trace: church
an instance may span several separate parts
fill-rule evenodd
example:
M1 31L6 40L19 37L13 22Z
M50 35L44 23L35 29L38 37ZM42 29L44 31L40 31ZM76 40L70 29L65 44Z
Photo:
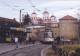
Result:
M74 18L73 16L67 15L59 19L59 20L56 19L56 16L52 15L50 15L48 11L44 11L42 14L43 16L42 17L38 17L36 12L33 12L30 16L31 19L33 24L33 25L41 25L41 26L45 26L44 30L43 31L46 31L46 30L51 31L53 33L53 37L61 37L65 39L69 39L72 40L72 39L79 39L80 31L79 29L80 27L79 25L80 25L80 21L77 18ZM36 36L36 38L39 38L37 35L37 34L35 34L37 32L37 33L43 29L33 29L33 31L32 32L34 33L32 35L35 35ZM46 29L46 30L45 29Z

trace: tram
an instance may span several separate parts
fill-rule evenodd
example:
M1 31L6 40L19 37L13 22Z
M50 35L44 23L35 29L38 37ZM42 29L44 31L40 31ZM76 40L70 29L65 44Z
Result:
M43 43L52 43L54 41L53 34L51 31L46 32L44 31L40 33L41 38L40 36L40 42Z

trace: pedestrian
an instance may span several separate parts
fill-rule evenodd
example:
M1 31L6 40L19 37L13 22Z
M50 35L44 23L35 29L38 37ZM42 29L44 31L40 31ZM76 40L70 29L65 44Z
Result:
M61 41L60 38L61 37L57 37L55 40L57 45L59 45Z
M16 48L18 48L18 37L15 37L15 40Z
M55 52L56 54L57 52L57 47L56 42L55 40L52 44L52 47Z

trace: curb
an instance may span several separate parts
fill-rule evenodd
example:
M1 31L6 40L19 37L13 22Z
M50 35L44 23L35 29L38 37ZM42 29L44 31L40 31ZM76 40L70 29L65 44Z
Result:
M46 56L46 50L52 46L49 46L47 47L46 48L41 50L41 56Z

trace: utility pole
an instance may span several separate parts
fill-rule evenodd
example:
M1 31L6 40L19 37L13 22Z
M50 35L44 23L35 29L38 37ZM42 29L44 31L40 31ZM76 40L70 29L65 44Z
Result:
M20 28L21 26L21 8L20 10Z
M21 24L22 18L22 10L23 10L25 9L20 9L19 11L20 23L20 30L24 30L22 28L22 22ZM20 38L22 38L23 34L23 32L20 33ZM22 43L22 40L21 41Z
M22 14L22 10L23 10L25 9L20 9L20 26L21 28L21 24Z

